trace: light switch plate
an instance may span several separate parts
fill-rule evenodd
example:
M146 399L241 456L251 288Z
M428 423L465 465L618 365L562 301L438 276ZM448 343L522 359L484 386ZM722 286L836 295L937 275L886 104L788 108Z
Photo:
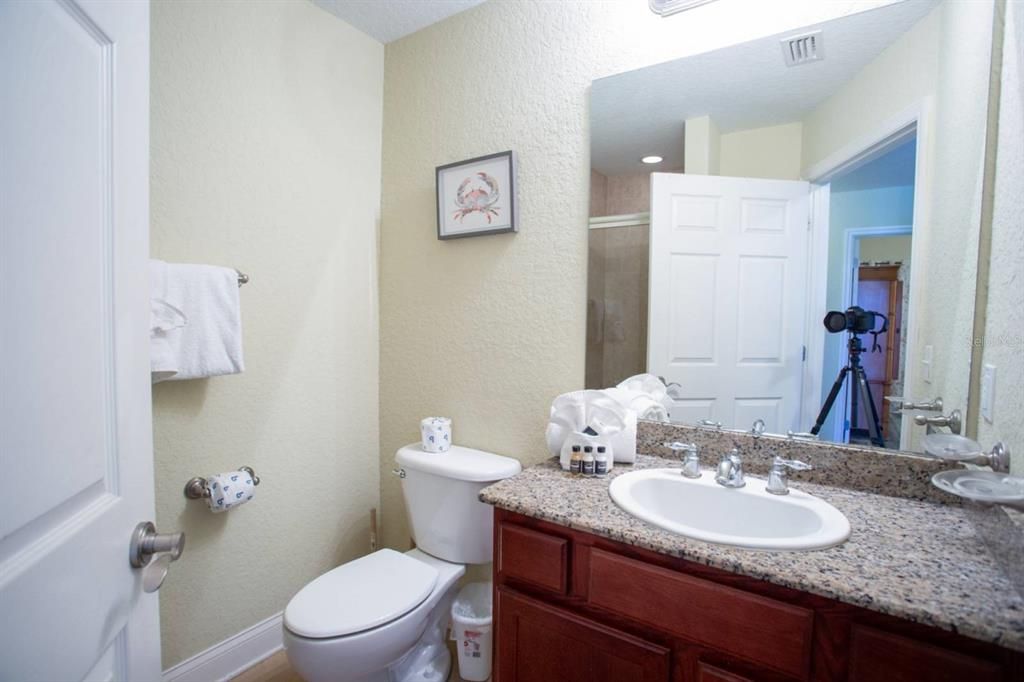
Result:
M980 411L983 418L989 423L993 423L993 415L995 395L996 373L996 367L991 364L984 364L982 372L980 398Z
M932 378L931 373L934 351L934 346L929 344L924 346L923 351L921 365L922 363L922 380L926 383L932 383Z

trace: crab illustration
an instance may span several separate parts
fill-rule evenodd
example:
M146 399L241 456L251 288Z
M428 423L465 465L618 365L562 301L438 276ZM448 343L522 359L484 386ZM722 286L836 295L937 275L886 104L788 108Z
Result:
M453 215L453 219L462 222L465 217L476 212L482 213L490 225L492 218L499 215L500 208L494 205L499 201L499 189L497 181L491 176L484 172L478 172L464 179L457 189L455 203L459 208Z

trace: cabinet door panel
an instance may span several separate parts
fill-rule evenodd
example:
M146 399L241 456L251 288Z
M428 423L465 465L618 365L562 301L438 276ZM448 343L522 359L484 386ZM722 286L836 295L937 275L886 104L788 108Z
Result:
M810 664L814 615L812 611L600 550L595 548L591 553L589 567L589 604L649 624L657 624L661 630L802 679L806 678Z
M706 663L699 662L697 670L697 682L752 682L751 678L735 674Z
M670 653L668 649L575 616L568 612L499 587L497 591L496 682L667 682L670 675Z
M559 594L565 594L568 589L568 554L569 544L567 540L511 524L502 523L499 527L497 552L499 579L510 578L523 581Z
M967 680L971 682L998 682L1003 676L999 665L973 657L950 651L925 643L865 626L857 625L852 627L851 640L849 682L959 682Z

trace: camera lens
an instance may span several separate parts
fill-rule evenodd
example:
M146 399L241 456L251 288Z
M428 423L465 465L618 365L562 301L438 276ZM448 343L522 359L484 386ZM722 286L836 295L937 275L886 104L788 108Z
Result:
M830 311L826 313L823 322L824 326L828 332L837 333L846 329L847 327L847 318L845 312L839 311Z

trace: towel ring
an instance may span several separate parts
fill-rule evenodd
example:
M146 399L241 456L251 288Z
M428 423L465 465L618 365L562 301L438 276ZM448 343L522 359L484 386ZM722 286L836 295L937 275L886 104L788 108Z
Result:
M202 477L194 477L186 483L184 490L185 497L189 499L196 499L209 498L211 495L208 485L207 479ZM238 469L247 473L251 476L254 486L258 486L261 480L250 466L242 466Z

